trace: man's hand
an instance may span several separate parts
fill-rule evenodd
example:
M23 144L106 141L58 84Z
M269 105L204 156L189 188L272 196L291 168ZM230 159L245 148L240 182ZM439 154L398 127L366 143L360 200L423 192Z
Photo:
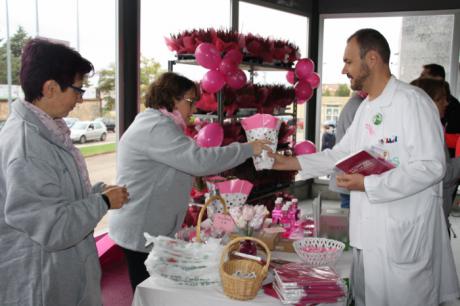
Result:
M361 191L365 191L364 180L364 176L360 174L341 174L336 176L336 182L338 187L347 188L345 189L352 190Z
M297 158L292 156L284 156L276 153L268 152L268 156L275 159L272 169L277 170L301 170L301 168L300 163L299 163Z

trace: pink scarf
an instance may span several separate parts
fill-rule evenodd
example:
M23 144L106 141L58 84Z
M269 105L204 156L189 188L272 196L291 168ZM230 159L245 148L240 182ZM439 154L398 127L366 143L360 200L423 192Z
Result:
M157 109L166 116L172 119L175 123L177 125L180 127L182 131L185 131L186 129L186 124L182 116L179 111L175 110L174 109L172 113L168 111L164 108Z
M48 114L41 109L37 107L33 104L25 101L21 102L31 111L36 115L45 126L64 146L64 147L70 151L76 163L80 173L82 176L85 184L86 190L89 194L91 191L91 184L85 160L81 153L75 146L72 141L70 137L70 130L67 126L64 120L60 118L56 119L51 118Z

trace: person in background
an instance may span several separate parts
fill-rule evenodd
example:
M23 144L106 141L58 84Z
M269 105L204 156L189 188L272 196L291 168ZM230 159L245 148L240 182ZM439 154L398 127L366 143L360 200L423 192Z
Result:
M384 36L374 29L360 29L348 38L343 60L344 66L342 71L350 80L352 90L364 90L368 95L359 108L351 125L342 139L333 149L311 154L294 157L271 154L275 159L274 170L298 170L301 177L306 179L323 175L331 172L336 162L350 154L374 146L380 148L396 167L379 175L343 174L337 176L337 186L351 190L350 211L350 244L353 248L353 260L351 278L351 287L356 305L438 305L445 301L457 298L460 293L456 270L442 209L442 181L445 171L445 158L443 150L443 132L436 109L430 98L418 88L402 82L392 76L389 68L390 48Z
M326 123L325 125L324 123L324 131L322 136L321 147L321 151L325 150L326 149L330 149L334 146L336 142L336 138L334 130L335 126L334 125L330 123Z
M451 158L448 151L447 145L444 145L446 162L446 173L443 179L443 207L447 228L450 234L450 226L448 218L450 214L454 200L451 195L457 191L458 181L460 178L460 157ZM448 105L449 87L446 81L434 79L420 78L411 82L412 85L419 87L425 91L428 94L435 104L439 113L441 120L444 116Z
M448 100L447 98L448 105L445 112L442 122L445 128L446 138L446 142L448 145L450 156L453 157L455 156L455 147L458 136L460 133L460 103L450 92L449 85L446 81L448 88ZM438 64L428 64L423 66L423 70L421 73L420 78L430 78L445 81L445 71L444 67ZM450 137L448 136L455 136L456 137Z
M336 143L339 143L343 136L345 135L346 131L351 124L354 118L355 114L361 103L367 96L367 93L360 91L355 91L345 105L340 113L337 123L336 132ZM349 209L350 197L349 191L346 189L337 187L336 182L336 172L333 172L330 179L329 184L329 189L333 191L338 192L341 200L341 208Z
M18 100L13 103L11 113L0 134L0 276L0 305L42 306L51 305L63 306L72 305L93 306L102 305L100 283L101 272L93 232L95 227L108 210L120 208L129 199L126 187L106 186L102 183L91 186L85 161L79 150L72 143L68 127L62 118L67 116L77 103L82 103L84 77L93 70L92 64L70 47L40 39L31 39L23 49L21 61L20 80L26 101Z
M196 110L194 105L199 99L199 89L194 82L176 73L168 72L163 74L151 84L145 98L146 110L136 116L134 121L120 139L117 154L117 182L128 187L131 195L129 205L125 205L123 209L111 212L109 220L109 235L124 251L128 264L131 284L134 290L137 285L149 276L144 263L151 248L145 247L144 232L154 235L173 236L181 228L188 206L193 177L215 174L237 166L252 156L261 154L262 149L269 150L268 141L257 141L249 143L234 143L224 147L200 148L193 140L184 134L185 123Z

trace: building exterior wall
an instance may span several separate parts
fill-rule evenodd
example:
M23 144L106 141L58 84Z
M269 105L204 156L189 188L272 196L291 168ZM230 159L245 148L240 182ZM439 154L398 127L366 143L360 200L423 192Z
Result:
M419 77L423 65L433 63L442 65L446 71L446 80L450 79L450 60L452 47L454 15L413 16L409 16L403 17L401 39L400 64L400 70L399 77L402 81L409 82Z

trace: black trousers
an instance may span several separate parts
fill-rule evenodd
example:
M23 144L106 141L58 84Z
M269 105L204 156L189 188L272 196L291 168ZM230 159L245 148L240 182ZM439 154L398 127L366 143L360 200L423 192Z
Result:
M131 285L134 292L137 285L139 284L149 277L149 273L148 273L144 264L145 260L147 259L148 253L133 251L128 249L122 248L128 265L129 276Z

